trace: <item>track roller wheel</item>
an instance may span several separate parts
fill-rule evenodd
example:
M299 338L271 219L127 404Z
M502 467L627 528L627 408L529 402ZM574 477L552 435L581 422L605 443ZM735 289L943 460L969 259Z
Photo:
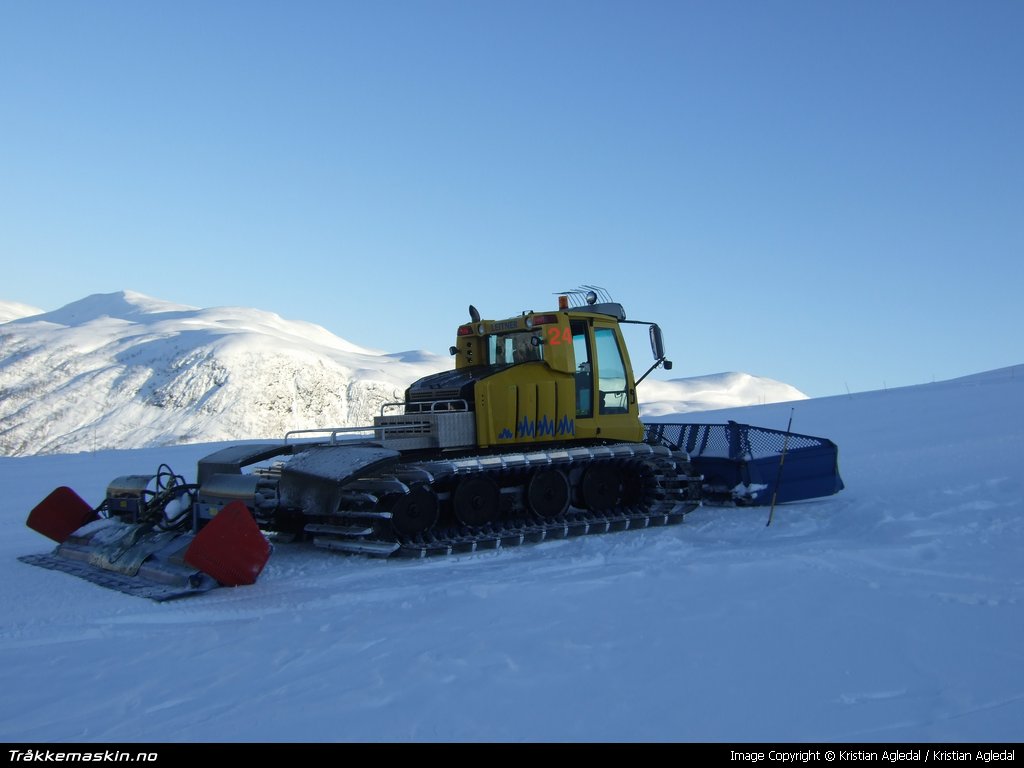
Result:
M634 508L646 506L645 501L648 490L648 484L652 478L652 474L648 468L640 467L622 472L622 490L620 502L628 507Z
M585 507L594 512L599 512L609 510L615 507L621 496L623 483L622 474L619 468L610 464L595 464L587 468L582 478L581 485L582 499Z
M570 500L570 485L566 476L562 471L555 469L538 469L532 475L527 485L526 494L528 507L530 511L542 518L550 519L559 516L567 510Z
M474 476L462 480L457 487L453 496L453 507L456 518L465 525L473 527L480 527L498 520L500 516L500 489L494 481L486 477L480 476Z
M408 493L400 496L395 502L391 509L391 524L395 533L401 536L412 537L425 532L436 524L439 514L439 502L435 492L423 485L414 485Z

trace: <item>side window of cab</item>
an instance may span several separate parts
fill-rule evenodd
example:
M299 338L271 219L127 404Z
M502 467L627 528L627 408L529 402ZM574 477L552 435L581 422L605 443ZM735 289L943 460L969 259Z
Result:
M594 333L598 364L598 395L599 413L604 414L622 414L628 412L628 387L625 367L617 335L613 329L608 327L597 327Z

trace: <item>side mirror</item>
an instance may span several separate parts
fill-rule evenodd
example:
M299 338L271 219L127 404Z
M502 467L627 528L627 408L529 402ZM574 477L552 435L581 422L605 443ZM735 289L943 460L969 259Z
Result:
M649 329L652 352L655 359L660 360L665 357L664 344L661 330L658 325L652 323Z
M458 350L456 346L453 345L449 347L449 354L455 356L458 352Z
M655 362L649 367L647 371L636 380L635 384L638 385L654 370L660 365L666 370L671 370L672 366L672 362L665 359L664 344L660 327L656 324L650 323L649 330L652 352L655 358Z

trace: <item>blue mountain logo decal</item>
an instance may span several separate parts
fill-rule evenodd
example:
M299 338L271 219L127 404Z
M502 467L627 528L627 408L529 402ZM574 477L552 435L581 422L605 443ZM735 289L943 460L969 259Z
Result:
M557 422L545 415L538 422L524 416L516 426L516 438L551 437L566 435L574 435L574 420L566 415ZM506 435L504 430L501 436L507 438L512 438L511 432Z

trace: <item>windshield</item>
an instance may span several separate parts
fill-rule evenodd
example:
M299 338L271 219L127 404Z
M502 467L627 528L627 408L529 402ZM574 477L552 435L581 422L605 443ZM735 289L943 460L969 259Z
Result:
M488 349L488 364L492 366L503 366L539 360L543 359L543 349L539 339L530 331L515 332L500 334L492 334L487 337Z

